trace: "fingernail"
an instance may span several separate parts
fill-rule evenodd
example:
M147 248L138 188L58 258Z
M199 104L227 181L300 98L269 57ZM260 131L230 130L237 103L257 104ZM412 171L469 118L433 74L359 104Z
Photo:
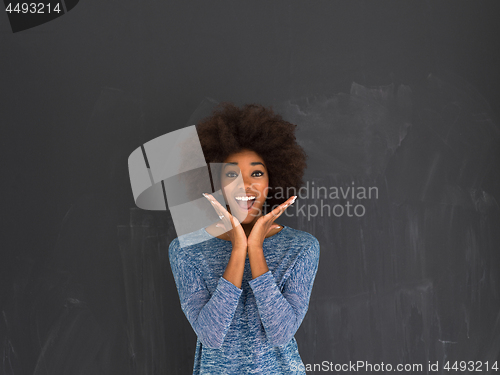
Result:
M297 197L298 196L294 196L294 197L290 203L291 204L293 204L295 201Z
M213 199L208 195L210 194L204 193L201 194L211 202L213 202Z

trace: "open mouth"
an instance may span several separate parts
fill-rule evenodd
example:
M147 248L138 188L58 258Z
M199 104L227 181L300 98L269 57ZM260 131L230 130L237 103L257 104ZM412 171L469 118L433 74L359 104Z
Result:
M234 198L240 208L244 210L250 210L253 205L255 201L256 196L238 196Z

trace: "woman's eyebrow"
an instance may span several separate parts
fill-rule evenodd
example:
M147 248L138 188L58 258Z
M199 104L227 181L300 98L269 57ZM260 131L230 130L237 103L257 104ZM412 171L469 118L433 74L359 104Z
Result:
M254 162L250 163L252 166L257 165L263 165L265 168L265 165L261 162ZM229 162L224 165L224 168L229 165L238 165L238 163L236 162Z

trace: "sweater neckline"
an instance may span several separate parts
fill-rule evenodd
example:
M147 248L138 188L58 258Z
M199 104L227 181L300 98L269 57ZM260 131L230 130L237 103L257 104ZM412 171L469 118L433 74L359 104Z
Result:
M288 228L288 226L284 225L281 226L283 227L280 231L273 235L264 239L264 243L265 241L274 238L280 235L284 230ZM214 236L207 232L205 227L201 229L203 230L203 232L211 238L214 239L225 242L230 243L231 243L231 241L222 239L219 238Z

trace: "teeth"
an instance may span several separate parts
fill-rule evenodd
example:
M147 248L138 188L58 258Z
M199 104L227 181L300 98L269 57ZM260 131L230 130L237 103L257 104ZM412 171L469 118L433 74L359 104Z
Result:
M236 200L245 201L251 200L255 199L255 196L250 197L246 197L246 196L244 197L235 197Z

